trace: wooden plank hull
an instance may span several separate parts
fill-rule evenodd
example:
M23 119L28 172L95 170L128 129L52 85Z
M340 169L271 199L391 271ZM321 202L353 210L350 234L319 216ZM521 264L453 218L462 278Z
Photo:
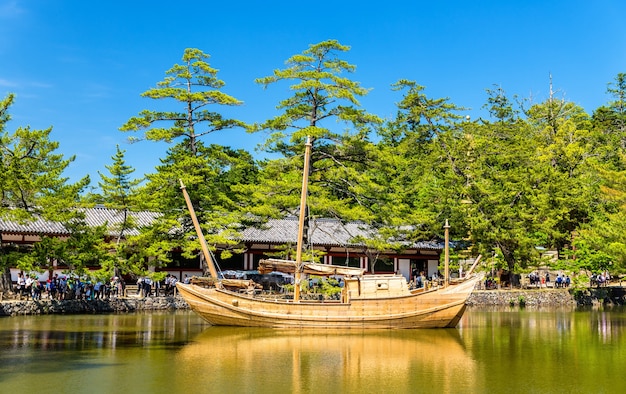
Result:
M466 301L472 290L477 279L472 279L462 284L454 285L444 289L397 297L362 299L354 299L347 303L331 302L291 302L287 300L269 300L215 288L208 289L194 285L177 283L178 290L193 311L213 325L278 328L388 329L427 328L435 328L456 327L466 307Z

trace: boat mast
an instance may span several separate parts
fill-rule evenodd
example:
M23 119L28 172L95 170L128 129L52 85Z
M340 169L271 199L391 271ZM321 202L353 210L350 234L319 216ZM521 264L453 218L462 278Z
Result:
M195 211L191 202L190 198L182 181L179 179L181 188L195 229L200 242L203 254L208 266L211 277L217 282L218 278L217 272L213 261L211 257L203 234L196 216Z
M444 236L445 240L444 251L444 287L447 287L449 283L449 232L450 226L447 218L444 227Z
M305 146L305 150L301 198L299 214L297 245L296 256L296 265L294 275L294 301L296 302L300 300L300 290L301 274L303 265L302 260L302 247L304 232L304 223L306 212L307 195L308 181L310 162L311 148L312 146L310 137L308 135Z

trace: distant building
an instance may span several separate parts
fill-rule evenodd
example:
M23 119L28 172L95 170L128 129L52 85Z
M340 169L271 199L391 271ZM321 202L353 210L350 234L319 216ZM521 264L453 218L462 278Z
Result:
M323 263L327 264L344 265L369 269L369 263L363 244L355 243L352 239L371 237L373 230L363 223L359 222L342 223L332 219L314 219L310 221L309 238L313 248L324 252ZM291 245L295 249L298 225L297 217L284 219L272 219L259 228L251 227L243 230L240 245L244 252L224 259L219 248L214 253L220 270L255 270L260 260L283 249L285 245ZM413 270L422 271L429 277L436 272L443 246L443 242L431 241L404 244L403 252L383 251L379 254L375 268L376 272L398 272L410 280ZM3 247L13 245L25 247L40 241L43 236L57 237L66 240L70 233L59 223L38 219L32 222L20 223L0 219L0 234ZM120 231L116 230L123 221L123 211L98 206L84 210L87 224L94 226L107 224L109 229L108 236L113 240ZM184 259L179 251L172 251L173 263L164 269L181 279L185 275L196 275L201 271L199 258ZM149 226L158 216L158 212L128 212L138 227ZM136 235L140 232L136 229L125 230L125 235ZM17 270L12 270L13 281L17 279ZM43 280L47 279L47 273L39 277Z

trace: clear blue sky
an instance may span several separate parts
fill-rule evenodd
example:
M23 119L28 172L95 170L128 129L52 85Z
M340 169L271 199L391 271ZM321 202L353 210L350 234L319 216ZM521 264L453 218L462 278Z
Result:
M0 97L16 93L9 132L22 125L38 129L53 127L52 139L60 142L63 155L77 155L66 174L73 180L90 174L94 187L100 179L98 171L108 174L104 166L110 164L117 143L125 150L127 163L136 169L135 176L152 172L160 157L165 157L166 145L147 142L129 145L119 127L142 110L155 108L156 102L139 95L163 79L165 71L180 61L185 48L198 48L211 56L209 61L226 83L223 91L246 103L227 114L248 122L263 121L274 115L277 101L290 95L287 85L277 85L265 90L253 80L271 74L273 69L282 68L286 59L307 49L309 45L333 38L352 48L344 57L358 68L351 78L372 91L361 102L363 108L382 117L391 117L401 96L388 87L402 77L426 86L426 94L433 98L447 97L455 104L469 108L468 115L479 116L486 99L485 89L499 85L511 96L531 97L539 102L548 98L550 73L557 96L581 105L588 113L611 100L605 90L619 72L626 72L626 0L434 1L391 1L379 2L348 1L316 2L275 1L170 1L0 0ZM265 136L226 131L207 136L205 143L217 143L251 151Z

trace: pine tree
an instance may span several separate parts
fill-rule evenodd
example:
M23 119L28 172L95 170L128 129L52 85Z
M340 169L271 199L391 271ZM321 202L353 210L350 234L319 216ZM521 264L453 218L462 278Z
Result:
M184 64L176 64L166 72L166 78L157 84L157 88L152 88L143 93L141 96L157 100L172 99L181 107L179 111L172 110L168 111L144 110L136 117L130 119L119 129L123 131L135 131L146 130L143 138L154 141L164 141L169 143L179 140L183 140L192 157L197 154L197 143L201 137L213 132L245 126L243 122L233 119L225 118L218 112L208 110L209 106L237 106L243 103L221 91L225 84L222 80L217 78L217 69L211 67L207 61L210 56L197 49L189 48L184 51L182 59ZM142 138L130 137L131 141L136 141Z
M369 161L368 135L370 126L380 123L380 119L360 109L358 98L367 94L368 90L341 74L354 72L355 67L339 57L350 48L333 39L312 45L300 54L290 57L286 62L287 68L273 71L273 75L257 79L257 83L266 87L283 82L291 82L290 90L294 94L278 103L279 115L252 127L251 131L268 130L272 132L263 147L269 152L282 155L279 159L266 162L258 186L248 192L259 204L250 210L257 215L281 216L298 214L304 145L306 138L310 136L313 147L310 166L308 211L305 225L308 229L308 217L319 216L343 220L366 219L367 212L360 197L360 189L367 181L364 169ZM337 122L342 122L351 129L344 132L337 132L332 125ZM305 238L304 247L310 242Z
M68 179L62 175L64 171L74 158L65 159L62 154L56 153L60 143L50 140L51 128L40 130L34 130L29 127L19 127L12 133L6 132L6 126L10 119L9 109L15 97L11 94L0 102L0 215L4 220L28 221L38 217L67 224L81 215L76 209L80 194L90 181L88 176L72 184L68 183ZM16 262L3 259L3 273L1 286L6 290L11 287L9 265Z
M116 241L118 245L124 236L124 232L129 229L135 228L135 224L128 215L129 211L135 210L138 205L136 201L136 193L137 186L143 181L140 179L131 179L131 174L136 170L125 163L125 151L120 149L119 145L116 146L116 153L112 158L113 164L105 166L109 172L110 176L105 175L99 171L101 179L99 186L101 190L101 203L110 208L123 211L123 218Z

